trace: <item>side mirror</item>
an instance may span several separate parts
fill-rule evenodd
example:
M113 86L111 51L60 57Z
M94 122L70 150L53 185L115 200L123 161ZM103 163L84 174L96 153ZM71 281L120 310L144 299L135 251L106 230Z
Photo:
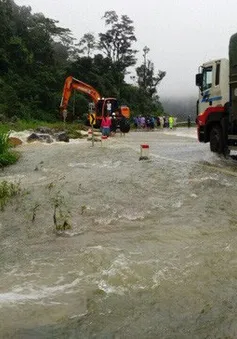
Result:
M197 87L202 88L203 82L203 74L201 73L197 74L196 75L196 86L199 86Z

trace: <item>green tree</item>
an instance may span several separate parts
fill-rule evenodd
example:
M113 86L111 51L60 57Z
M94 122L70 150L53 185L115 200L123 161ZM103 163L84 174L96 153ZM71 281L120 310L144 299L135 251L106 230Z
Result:
M116 66L119 71L124 73L126 69L131 66L135 65L136 61L135 56L138 50L132 49L132 44L137 41L134 33L134 29L133 22L127 15L122 15L120 19L115 11L108 11L104 14L103 18L107 27L110 28L104 33L99 33L99 48L112 62Z
M90 55L91 57L91 54L95 49L97 45L95 37L92 33L87 33L83 35L83 36L79 42L78 46L80 47L79 53L85 53L89 59Z
M167 72L159 70L155 75L154 64L151 60L147 59L147 55L150 51L148 47L144 47L143 51L144 61L140 66L136 68L137 77L137 81L140 94L139 110L140 110L142 114L149 112L159 111L162 110L162 106L159 101L159 97L157 94L157 87L162 80L165 76Z

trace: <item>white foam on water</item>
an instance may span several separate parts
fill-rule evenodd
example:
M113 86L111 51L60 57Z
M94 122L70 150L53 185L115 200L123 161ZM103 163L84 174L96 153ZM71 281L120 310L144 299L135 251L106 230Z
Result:
M17 132L13 130L11 131L10 132L10 137L15 137L21 140L24 144L28 144L27 139L33 132L34 134L34 130L26 130ZM35 141L30 144L38 144L36 143L47 145L55 144L55 143L63 145L68 145L68 143L66 142L62 142L53 140L53 142L52 143L48 143L39 141ZM87 140L86 140L82 138L77 138L79 139L69 139L69 144L78 144L87 143Z
M117 218L113 217L115 218L106 217L104 218L98 218L94 219L94 222L100 225L108 225L112 223L112 222L117 220Z
M103 246L99 245L95 246L89 246L86 248L91 249L102 250L105 248Z
M80 144L87 143L87 140L79 138L77 139L69 139L69 143L70 144ZM59 143L68 144L68 143L62 142L57 142Z
M172 204L173 209L174 208L179 208L183 205L183 201L182 203L180 200L175 202Z
M83 168L88 168L89 166L89 164L85 163L70 163L69 162L68 167L72 167L72 168L76 167Z
M71 293L73 288L78 286L81 279L78 278L76 279L70 283L62 285L48 286L42 286L37 288L37 290L31 286L27 287L21 286L23 287L17 287L10 292L0 293L0 305L3 304L9 304L14 303L25 302L34 300L38 300L53 296L60 293L64 292L65 293Z
M70 316L69 319L74 319L83 317L87 315L88 313L88 311L87 311L83 313Z
M107 294L111 294L124 295L127 290L128 289L126 289L122 287L116 287L109 285L106 281L102 280L98 283L98 287L101 291L102 290Z
M141 212L134 211L129 213L124 213L120 215L118 215L118 219L126 219L130 221L143 220L144 220L145 216L145 213ZM149 214L150 212L151 211L147 211L146 214Z
M120 254L112 263L109 268L102 271L102 275L109 277L111 277L122 274L122 270L126 270L130 272L130 268L128 262L129 260L123 255L125 254Z
M31 134L33 133L33 130L25 130L23 131L18 132L14 131L11 131L10 133L10 137L15 137L20 139L23 143L27 143L27 139L30 135Z
M217 175L215 176L210 176L198 178L190 179L189 178L188 182L201 183L199 182L211 181L209 180L214 181L218 181L219 179Z
M102 163L96 163L92 164L93 167L104 168L109 168L113 169L114 168L119 168L117 167L121 166L122 162L120 161L114 161L110 160L112 161L105 161Z
M176 128L178 129L168 130L164 130L163 133L167 135L173 135L181 137L185 137L197 139L197 130L194 128Z

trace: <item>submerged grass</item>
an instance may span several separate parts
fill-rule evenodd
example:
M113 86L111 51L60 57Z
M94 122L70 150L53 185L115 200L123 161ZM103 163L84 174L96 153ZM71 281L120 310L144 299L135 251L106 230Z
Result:
M4 167L15 163L18 159L19 158L19 154L18 153L11 150L11 147L9 143L9 132L0 131L0 167Z
M22 190L21 191L20 183L18 183L8 182L4 180L5 181L0 182L0 210L3 211L6 205L10 199L20 194Z
M9 148L8 137L9 139L9 134L5 132L0 132L0 154L2 154L6 152Z

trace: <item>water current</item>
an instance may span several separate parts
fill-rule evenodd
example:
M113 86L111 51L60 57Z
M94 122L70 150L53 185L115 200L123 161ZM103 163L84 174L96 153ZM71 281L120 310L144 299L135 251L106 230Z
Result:
M210 152L208 146L197 142L195 130L180 128L173 131L159 132L132 132L124 137L117 136L109 140L102 148L99 142L93 147L86 139L65 143L44 144L36 143L19 147L21 154L19 162L0 173L0 180L19 182L23 193L11 201L0 215L0 338L7 338L213 338L237 338L237 294L237 163L232 159L221 158ZM149 160L139 161L141 143L149 143L150 152ZM55 217L58 224L66 221L70 229L60 232L55 230Z

